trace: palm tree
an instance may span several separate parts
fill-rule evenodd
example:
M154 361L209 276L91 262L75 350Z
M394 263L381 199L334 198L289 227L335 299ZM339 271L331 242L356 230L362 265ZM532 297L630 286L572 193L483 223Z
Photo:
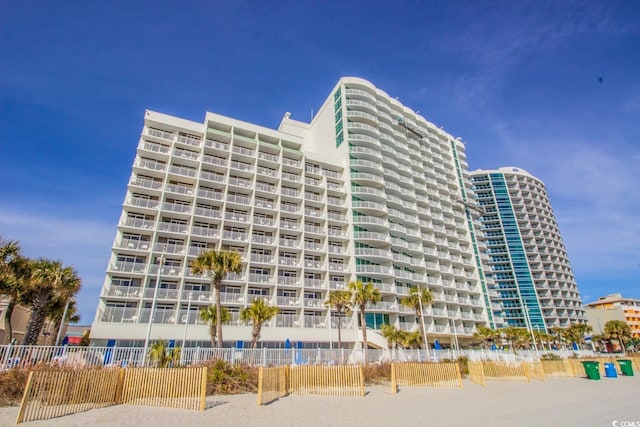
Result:
M20 248L17 241L6 241L0 238L0 296L8 302L5 311L4 324L5 335L2 344L9 344L13 338L11 318L15 307L18 303L20 296L21 288L25 277L28 276L28 260L20 255Z
M623 341L628 341L632 336L632 332L630 327L625 321L617 320L611 320L606 323L604 329L604 333L607 338L616 340L620 343L623 353L627 352Z
M253 301L251 305L242 309L240 313L240 320L246 323L252 323L252 334L251 347L256 349L258 340L259 340L262 327L264 323L269 321L279 313L279 309L277 307L269 305L263 298L258 298Z
M397 349L404 341L404 331L398 329L391 325L387 324L383 324L381 327L383 337L387 339L389 349Z
M494 341L500 336L499 332L485 326L477 326L477 330L474 334L474 338L482 340L483 344L484 344L485 348L488 347L488 341Z
M566 330L565 335L567 339L578 344L584 344L584 335L592 331L592 327L590 325L582 323L574 323L569 326Z
M350 304L351 294L347 291L334 291L329 294L329 300L324 304L331 308L335 308L338 316L338 348L342 348L341 341L341 323L343 315L347 315L351 312L350 308ZM331 314L330 317L330 322L331 320Z
M536 342L540 342L541 345L543 349L544 349L545 342L547 346L550 350L551 349L550 342L552 342L554 338L554 336L550 334L538 330L534 330L534 335Z
M54 326L49 339L49 345L53 345L60 344L56 342L58 334L65 323L76 323L80 321L80 317L77 312L76 301L73 299L54 298L47 305L47 311L49 320L53 322ZM64 315L66 319L62 319Z
M552 334L556 339L556 340L561 346L565 343L568 338L567 337L567 329L560 327L554 327L550 330L552 330Z
M402 332L403 337L402 342L404 346L409 348L416 349L422 347L423 341L423 337L418 329L412 332Z
M242 270L242 260L240 254L236 252L207 250L200 253L198 257L193 261L192 268L192 272L209 278L215 291L216 323L216 331L217 348L223 346L221 303L220 290L223 278L232 273L239 274Z
M46 307L50 300L58 295L62 289L65 273L65 269L60 261L55 261L43 258L32 261L30 278L25 284L22 296L22 300L28 303L32 311L24 337L23 341L23 345L32 345L36 344L46 318L47 312Z
M210 306L199 311L199 316L202 321L209 325L209 334L210 332L212 346L216 347L215 346L216 342L217 326L217 311L216 307ZM222 324L226 323L232 320L232 316L226 307L221 307Z
M531 338L528 331L524 328L511 326L501 329L501 331L504 336L509 342L511 347L514 351L514 353L521 347L525 346L526 344Z
M363 284L362 281L349 282L348 287L351 297L351 303L360 309L360 320L362 329L363 345L363 349L367 349L368 345L366 333L366 321L365 314L366 304L370 303L374 304L381 300L380 292L374 287L372 283Z
M425 332L423 322L423 309L425 304L429 304L433 298L432 294L429 289L417 287L412 287L410 290L408 295L400 299L400 303L404 306L414 309L420 333L424 338Z
M150 361L154 363L156 367L161 368L165 368L176 364L180 360L180 356L181 348L173 348L169 349L167 342L161 340L155 342L150 346L149 357Z

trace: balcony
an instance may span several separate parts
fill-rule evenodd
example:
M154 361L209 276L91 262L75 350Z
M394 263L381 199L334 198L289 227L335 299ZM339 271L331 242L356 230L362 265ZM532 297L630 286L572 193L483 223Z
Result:
M275 242L275 238L272 236L256 235L252 235L252 240L251 238L252 243L271 245Z
M273 276L269 274L256 274L252 273L250 274L249 275L249 282L254 283L272 283L273 281Z
M277 305L286 307L289 306L298 306L300 303L300 298L296 296L277 296L276 303Z
M174 233L187 233L188 228L188 224L176 223L160 222L158 225L158 230L161 231L169 232Z
M169 132L168 132L150 128L147 128L146 133L147 135L158 138L170 141L172 141L175 135Z
M286 286L299 287L301 284L300 279L299 277L285 276L278 276L277 279L277 284Z
M263 263L268 264L272 263L275 259L276 258L272 255L262 254L251 254L250 257L250 261L256 263Z
M110 286L108 290L102 296L126 297L131 297L136 298L141 295L141 287L125 286Z
M304 327L307 328L324 328L325 326L325 318L320 316L305 315L304 318Z
M190 145L195 147L199 147L202 141L198 138L196 138L189 136L178 135L176 139L176 141L183 144Z
M248 234L243 232L238 232L225 230L224 232L223 230L222 236L224 239L244 242L248 241Z

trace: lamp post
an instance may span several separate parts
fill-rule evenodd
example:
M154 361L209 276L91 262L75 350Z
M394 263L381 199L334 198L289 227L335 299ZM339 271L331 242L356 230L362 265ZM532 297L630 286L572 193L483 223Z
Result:
M453 318L454 319L450 319L453 324L454 342L455 346L455 350L459 351L460 350L459 345L457 331L457 319ZM458 357L457 356L454 351L454 358Z
M181 348L181 365L183 364L185 348L187 333L188 326L190 318L190 313L192 298L192 292L189 292L188 297L188 302L187 311L183 336Z
M61 323L59 328L58 331L55 343L56 345L60 345L61 340L62 332L66 319L69 307L73 299L73 297L67 299L63 313Z
M166 249L166 244L163 247L163 253L160 255L159 260L158 269L152 302L146 334L146 337L144 347L144 353L146 354L149 343L150 336L153 318L154 313L157 299L158 290L160 286L160 281L164 259L164 252ZM146 363L146 359L145 357L143 365L147 364Z
M329 316L329 349L332 350L332 340L333 342L332 335L332 314L331 310L332 310L331 304L329 304L329 310L328 308ZM330 297L330 292L329 295Z
M420 322L421 321L423 333L423 338L427 355L427 360L430 360L430 355L426 329L424 320L424 316L422 300L422 294L420 285L418 285L418 290L419 304L421 316Z
M529 316L529 311L528 306L524 303L526 302L522 301L522 305L525 317L525 322L528 332L530 333L533 340L534 349L536 353L537 357L539 357L539 354L537 345L535 337Z

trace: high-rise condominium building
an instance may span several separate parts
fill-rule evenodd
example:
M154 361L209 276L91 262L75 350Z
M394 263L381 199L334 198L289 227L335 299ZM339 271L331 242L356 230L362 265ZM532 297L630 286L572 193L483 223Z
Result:
M350 281L371 282L379 291L383 300L366 308L369 344L386 348L386 340L376 332L385 322L404 330L416 330L418 320L414 310L398 303L415 286L429 287L434 301L423 308L429 342L453 343L470 339L477 326L493 322L486 310L485 288L488 280L482 273L483 242L470 227L479 226L463 144L364 79L342 78L309 124L294 120L286 113L277 131L208 112L203 122L193 122L147 110L92 332L92 341L99 343L115 338L122 346L144 341L151 316L151 339L186 339L188 345L209 343L208 327L198 320L198 311L215 301L209 281L191 273L191 262L205 249L236 251L242 255L242 273L225 278L221 291L222 304L231 312L232 320L223 328L226 345L250 338L250 327L239 322L239 311L259 297L280 308L279 315L263 327L262 342L273 346L288 339L325 346L337 340L338 316L327 308L328 293L345 288ZM343 342L353 343L359 339L356 313L340 321Z
M492 291L492 311L504 319L502 326L524 327L545 331L553 326L565 327L573 323L585 323L585 312L569 261L544 184L538 179L522 169L506 167L495 170L478 170L471 173L476 202L486 212L480 219L490 259L494 283Z

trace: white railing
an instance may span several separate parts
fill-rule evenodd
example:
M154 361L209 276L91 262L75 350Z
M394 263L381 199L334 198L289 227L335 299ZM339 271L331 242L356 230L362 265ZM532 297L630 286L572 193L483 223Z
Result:
M431 361L454 360L462 356L467 357L471 360L488 360L514 362L525 360L539 360L539 355L532 351L521 351L515 353L497 350L466 350L446 349L440 350L430 349L430 359L428 359L426 350L404 349L389 350L385 349L369 349L364 353L359 349L307 349L285 348L284 341L281 348L227 348L187 347L181 352L181 365L197 365L215 360L224 360L229 363L259 366L279 366L308 364L313 365L362 364L366 356L367 363L401 361ZM48 365L74 368L143 366L147 364L145 349L141 347L55 346L37 346L3 345L0 348L0 371L16 368L27 368L37 365ZM313 328L326 327L326 321L323 317L305 316L302 320L296 315L278 315L275 320L275 325L290 327L309 327ZM560 357L569 357L576 354L580 357L594 357L600 355L591 351L581 350L577 351L552 351ZM184 316L195 323L199 323L196 311L188 314L184 311ZM350 329L350 325L343 323L343 329ZM335 318L332 326L338 326ZM176 340L176 346L180 347L180 341Z

